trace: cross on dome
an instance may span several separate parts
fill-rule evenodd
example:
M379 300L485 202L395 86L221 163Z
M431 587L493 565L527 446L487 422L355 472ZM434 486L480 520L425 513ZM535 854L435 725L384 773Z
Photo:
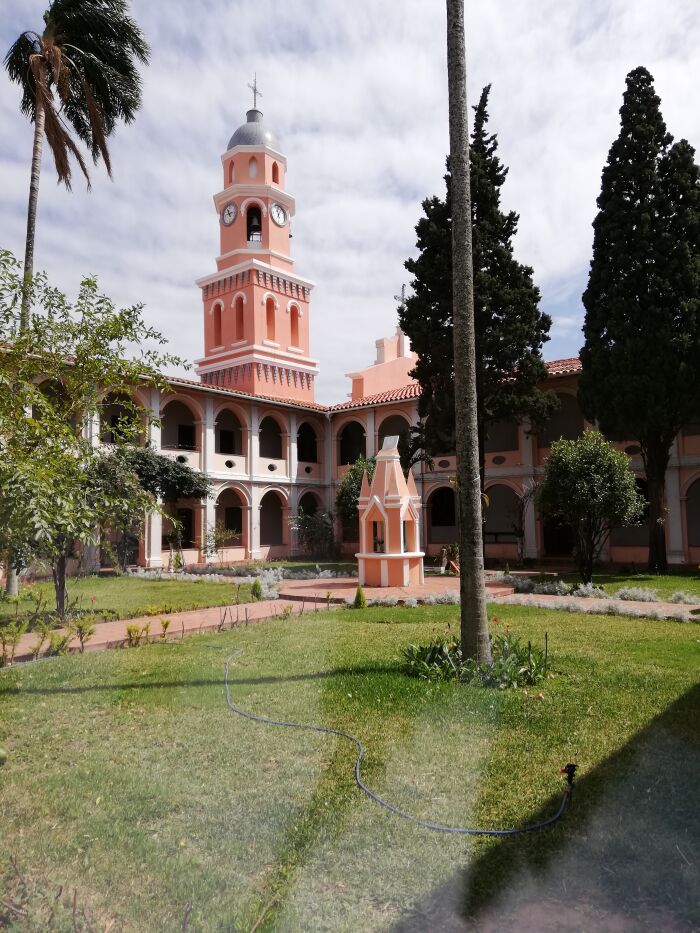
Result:
M254 109L257 109L257 98L263 96L262 92L258 90L257 83L257 76L254 72L254 80L252 84L248 83L248 86L253 93L254 101Z

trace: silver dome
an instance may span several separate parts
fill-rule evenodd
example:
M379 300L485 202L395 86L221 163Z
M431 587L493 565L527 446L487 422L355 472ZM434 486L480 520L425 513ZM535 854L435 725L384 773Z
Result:
M255 146L267 146L274 149L279 149L279 142L275 134L265 127L262 121L263 113L255 108L247 111L247 122L236 129L228 143L227 151L238 145Z

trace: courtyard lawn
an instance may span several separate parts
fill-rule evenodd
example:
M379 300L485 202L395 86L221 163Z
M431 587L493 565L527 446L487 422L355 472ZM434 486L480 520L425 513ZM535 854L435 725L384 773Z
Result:
M61 658L0 672L0 741L9 755L0 775L3 818L0 839L0 922L17 930L82 929L84 911L93 929L191 931L509 929L692 930L700 926L700 800L696 778L700 770L700 626L550 612L524 607L491 607L499 622L540 646L547 631L556 676L538 688L503 692L423 682L403 675L395 658L406 643L428 639L458 617L455 606L314 613L215 635L193 637L174 647L158 646ZM379 808L355 789L352 775L354 748L339 738L267 726L242 719L227 709L222 681L225 658L238 647L244 651L231 670L232 700L248 710L278 718L331 725L358 734L367 749L363 775L371 787L419 817L461 825L513 826L556 811L562 788L559 766L573 760L580 766L573 807L557 825L539 833L503 840L433 835Z
M593 574L593 582L601 586L611 595L623 587L642 587L656 590L661 600L666 599L678 591L683 591L692 596L697 596L700 603L700 574L696 571L690 571L676 574L658 575L640 571L636 573L628 573L614 572ZM581 582L577 573L569 573L560 575L566 582L575 583Z
M157 614L231 604L235 602L239 584L233 577L230 583L219 583L202 580L171 580L141 579L131 576L92 576L68 579L69 602L77 601L80 608L116 612L118 618L132 618L147 614ZM29 611L34 605L29 593L43 596L47 610L55 609L54 588L51 582L42 582L21 587L19 613ZM0 617L14 615L16 610L14 603L0 600ZM240 584L240 602L250 602L250 584Z

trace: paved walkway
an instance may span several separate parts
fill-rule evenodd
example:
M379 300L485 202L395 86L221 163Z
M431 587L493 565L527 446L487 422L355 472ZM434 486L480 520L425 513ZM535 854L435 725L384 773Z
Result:
M327 605L335 608L354 598L357 586L357 578L312 579L283 581L278 599L227 607L216 607L99 623L85 650L92 651L125 646L127 639L127 626L136 625L143 627L150 623L149 641L159 640L161 631L160 618L168 618L170 622L166 639L175 641L184 635L220 629L225 611L224 628L263 621L280 616L288 605L294 613L303 611L304 603L315 608ZM422 586L396 587L363 587L367 600L394 597L401 601L411 597L422 601L426 596L459 592L459 578L452 576L437 576L429 575ZM515 594L512 587L486 579L487 599L493 602L507 604L551 605L555 610L563 597L528 594ZM625 601L624 607L673 618L680 609L700 615L700 605L686 605ZM15 661L29 660L37 643L37 634L29 633L21 638L15 654ZM610 599L576 598L583 611L608 613L610 605ZM72 651L79 651L79 642L75 638L70 645Z

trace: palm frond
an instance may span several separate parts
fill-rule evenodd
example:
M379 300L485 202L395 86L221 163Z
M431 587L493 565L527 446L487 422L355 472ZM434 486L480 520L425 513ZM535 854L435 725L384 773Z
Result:
M20 85L22 92L22 98L20 106L21 112L33 122L35 115L35 83L30 64L30 57L39 50L39 38L36 33L28 31L21 34L8 51L4 60L4 65L10 80Z
M74 156L86 179L88 190L90 186L90 178L82 155L65 127L56 111L51 94L46 90L42 94L45 116L45 136L53 155L59 183L64 183L67 189L71 191L71 180L72 174L70 160L70 155Z

